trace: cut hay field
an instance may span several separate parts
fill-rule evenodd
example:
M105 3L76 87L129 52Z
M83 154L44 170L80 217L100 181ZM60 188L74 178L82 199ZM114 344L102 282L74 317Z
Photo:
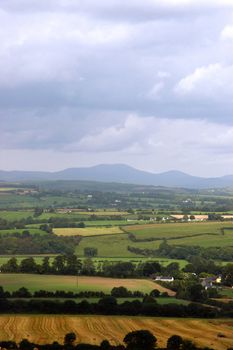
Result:
M71 236L78 235L86 237L90 236L109 235L118 234L123 232L119 226L107 227L96 227L90 226L92 227L78 228L57 228L53 229L53 231L56 235L61 236Z
M163 292L168 292L169 296L174 296L175 293L167 289L162 287L150 280L142 279L122 279L112 278L96 277L78 276L80 277L72 276L48 275L28 274L0 274L0 284L6 291L13 291L18 289L21 287L25 287L32 292L42 289L44 290L53 291L60 290L77 292L84 291L102 291L109 294L113 287L125 286L129 290L134 291L138 290L147 293L156 288Z
M124 336L129 332L134 330L147 329L151 331L157 338L159 347L165 347L167 339L172 335L176 334L186 338L190 339L200 346L213 348L217 350L225 350L233 345L233 321L226 319L211 320L193 319L152 318L148 317L96 316L65 316L41 315L23 316L5 315L0 317L0 339L14 340L18 342L23 338L27 338L32 342L43 344L56 340L62 343L66 333L75 332L77 336L77 343L83 342L94 344L99 344L103 339L107 339L113 344L122 344ZM225 335L225 337L219 337L219 333Z

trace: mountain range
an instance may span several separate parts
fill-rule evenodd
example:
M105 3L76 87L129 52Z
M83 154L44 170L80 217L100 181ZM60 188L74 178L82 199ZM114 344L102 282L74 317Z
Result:
M204 178L190 175L176 170L160 173L153 173L139 170L124 164L115 164L109 165L103 164L97 166L77 168L70 168L60 171L54 172L32 171L8 171L0 170L0 181L5 181L12 182L10 181L53 180L79 180L103 182L112 182L133 184L172 187L179 187L195 189L212 188L233 187L233 175L218 177Z

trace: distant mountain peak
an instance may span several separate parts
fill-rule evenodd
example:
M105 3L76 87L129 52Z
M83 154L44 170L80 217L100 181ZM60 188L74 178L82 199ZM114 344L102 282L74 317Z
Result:
M210 188L233 187L233 175L229 175L221 177L211 178L204 178L190 175L178 170L172 170L156 174L151 172L140 170L128 165L119 163L121 164L101 164L89 167L75 168L70 168L55 172L21 171L0 171L0 181L18 181L41 180L82 180L89 181L110 182L146 185L191 188L197 189L206 188Z

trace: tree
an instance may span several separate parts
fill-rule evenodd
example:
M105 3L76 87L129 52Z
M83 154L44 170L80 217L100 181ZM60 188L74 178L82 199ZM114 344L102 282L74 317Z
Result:
M154 289L150 292L150 296L154 298L156 298L160 296L160 291L158 289Z
M196 350L197 348L195 344L190 340L185 340L187 339L183 340L181 349L184 350Z
M126 349L129 350L151 350L155 349L157 341L157 339L150 331L146 330L139 330L137 331L133 331L127 334L123 340L126 344Z
M149 276L155 273L161 272L161 265L157 262L147 262L144 264L143 271L143 275L145 276Z
M75 254L68 254L70 255L66 255L66 273L70 275L75 275L79 273L81 269L82 265L81 261L79 260Z
M48 257L44 257L42 263L41 268L41 272L47 274L45 273L49 273L50 271L50 261L49 263L50 258Z
M64 273L65 267L65 257L63 255L59 255L55 257L52 266L53 264L53 269L54 269L56 273Z
M103 350L110 350L111 348L111 346L108 340L103 340L100 345L100 349Z
M13 257L9 259L6 263L1 266L2 273L3 272L15 273L18 272L19 267L18 266L17 259L14 257Z
M24 273L30 273L37 272L38 268L38 267L34 259L35 258L29 257L31 258L26 258L21 261L20 267L20 271Z
M97 248L90 247L86 247L85 249L84 247L84 256L89 257L93 257L98 255L98 251Z
M34 217L38 217L39 216L43 213L43 209L38 207L37 206L34 210Z
M183 340L181 336L177 335L172 335L169 339L168 337L167 344L167 350L178 350L180 349L183 342Z
M23 339L19 344L19 349L22 350L33 350L34 346L34 344L33 344L28 341L28 339Z
M119 286L121 287L114 287L111 291L111 296L113 296L117 298L126 297L132 296L132 293L125 288L124 286Z
M71 347L74 343L76 339L76 336L74 332L70 332L72 333L67 333L64 338L64 345L71 345Z
M94 275L96 271L95 268L95 266L93 262L90 258L88 258L84 260L82 266L82 274L87 275Z
M233 264L231 263L232 264L227 264L224 269L223 274L223 278L224 284L226 284L228 286L233 286Z

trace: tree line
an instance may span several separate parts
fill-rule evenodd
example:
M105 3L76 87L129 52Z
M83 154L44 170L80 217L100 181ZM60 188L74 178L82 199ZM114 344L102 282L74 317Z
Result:
M142 301L138 300L126 301L118 303L117 299L112 296L101 297L97 302L90 302L86 299L79 302L70 299L63 301L58 300L36 299L8 299L4 298L0 299L0 311L3 315L4 313L13 314L64 314L85 315L89 314L96 315L121 315L136 316L171 317L213 318L224 317L233 317L233 312L232 303L224 304L222 308L204 305L197 303L190 303L186 305L173 303L165 304L159 304L153 297L146 298Z
M189 339L184 338L179 335L175 334L170 336L167 340L166 347L162 348L162 349L158 347L157 341L157 337L148 330L138 330L127 333L123 339L124 344L118 345L111 345L107 339L101 341L100 345L94 345L86 343L81 343L77 344L78 338L74 332L72 332L65 334L63 344L56 341L52 343L42 345L31 342L27 339L23 339L17 344L13 341L0 341L0 347L2 348L14 350L31 350L35 349L42 350L143 350L161 350L214 350L211 348L203 347L198 347L194 342ZM228 350L232 350L233 348L228 348Z
M16 232L4 234L0 234L0 254L4 255L27 254L57 254L64 253L71 254L75 251L75 246L80 243L81 238L80 236L64 237L55 235L50 233L44 232L44 234L31 234L26 229L22 234Z

